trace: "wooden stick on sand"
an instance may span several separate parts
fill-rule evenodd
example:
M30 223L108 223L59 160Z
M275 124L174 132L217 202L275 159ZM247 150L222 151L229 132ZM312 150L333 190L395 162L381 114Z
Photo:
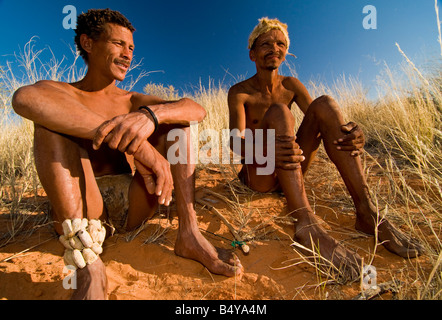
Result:
M248 254L250 250L249 246L248 246L242 238L236 231L234 228L220 212L214 207L206 201L202 199L196 199L196 202L202 205L206 206L219 217L228 228L238 243L244 254Z

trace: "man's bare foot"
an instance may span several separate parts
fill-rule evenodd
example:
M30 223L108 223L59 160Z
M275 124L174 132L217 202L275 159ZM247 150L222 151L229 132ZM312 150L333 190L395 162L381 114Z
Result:
M82 269L77 269L76 273L77 277L77 288L72 295L71 300L107 300L107 284L106 269L104 264L99 257L95 262L89 265Z
M404 258L413 258L423 254L423 247L416 240L408 238L408 237L394 226L386 219L377 218L376 209L375 211L372 207L368 214L364 214L358 213L355 225L355 229L370 235L375 235L375 228L378 228L378 241L383 244L386 249Z
M347 249L336 240L330 236L311 212L306 212L295 224L295 241L319 255L315 258L313 257L313 253L306 250L299 250L305 255L313 260L325 265L322 266L336 274L344 281L350 281L357 280L360 276L362 260L358 254Z
M206 239L202 235L197 229L192 231L179 231L175 246L175 254L182 257L198 261L206 267L210 272L230 277L235 275L241 277L243 273L243 267L238 257L227 250L216 248Z

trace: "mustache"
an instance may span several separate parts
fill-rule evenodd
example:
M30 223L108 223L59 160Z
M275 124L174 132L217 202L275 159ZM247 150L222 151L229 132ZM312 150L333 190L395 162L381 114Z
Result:
M114 62L122 64L128 67L130 66L131 62L130 60L124 59L115 59Z
M271 56L275 56L279 58L283 57L282 56L282 54L277 52L271 52L267 54L263 57L266 58L267 58Z

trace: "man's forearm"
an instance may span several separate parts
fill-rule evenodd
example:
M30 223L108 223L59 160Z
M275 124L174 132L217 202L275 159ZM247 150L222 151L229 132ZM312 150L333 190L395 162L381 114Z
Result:
M167 124L190 125L192 121L201 122L205 118L206 112L204 108L200 105L192 100L187 98L184 98L177 101L169 102L164 104L148 106L155 114L158 120L159 124Z

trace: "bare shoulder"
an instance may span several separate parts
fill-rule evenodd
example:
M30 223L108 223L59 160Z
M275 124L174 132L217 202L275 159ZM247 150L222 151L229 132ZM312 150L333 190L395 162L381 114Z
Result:
M18 89L15 94L18 95L22 93L24 94L31 93L42 94L47 96L51 96L53 94L64 94L73 95L74 89L70 84L63 82L51 80L40 80L33 84L26 85Z
M58 89L69 90L71 87L71 85L67 83L58 81L50 80L41 80L37 82L34 84L30 86L33 86L39 88L51 88Z
M242 93L247 94L251 94L252 92L252 88L251 84L252 82L252 78L249 78L249 79L239 82L234 85L229 89L229 93L234 94L240 94Z
M297 92L304 90L305 87L300 80L294 77L289 76L285 76L282 81L283 86L287 89L296 93Z
M58 81L50 80L41 80L32 85L32 86L38 89L44 90L48 90L49 93L54 90L54 91L66 93L71 95L82 91L81 89L77 88L75 83L70 83Z
M137 92L128 92L131 96L131 102L133 106L133 109L138 109L140 106L147 105L147 106L152 105L161 104L166 102L165 100L156 96L150 95L145 94Z
M282 82L284 87L288 90L294 93L293 100L305 114L308 108L312 101L312 99L308 91L301 81L296 78L292 77L285 77Z
M251 79L247 79L236 84L231 87L228 92L228 97L229 101L244 101L253 94L254 89L251 85Z

